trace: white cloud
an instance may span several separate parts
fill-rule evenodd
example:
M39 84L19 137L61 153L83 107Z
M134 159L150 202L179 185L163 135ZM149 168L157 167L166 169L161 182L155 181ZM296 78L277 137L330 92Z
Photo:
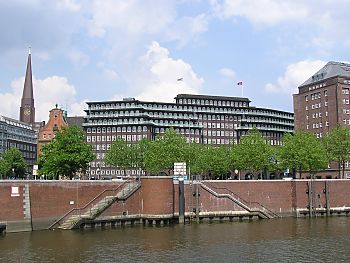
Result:
M167 25L173 21L175 15L172 2L170 1L141 1L133 0L125 1L103 0L105 1L93 0L92 15L89 29L91 34L95 36L104 36L107 30L114 29L121 30L130 34L156 33L164 29Z
M105 68L104 67L103 73L106 78L110 80L118 80L119 78L119 76L117 72L111 69Z
M47 121L49 115L49 111L57 104L63 109L68 110L68 116L75 115L83 115L83 109L87 107L84 102L79 102L75 100L76 91L75 87L67 82L69 81L64 77L56 76L52 76L44 79L33 79L34 93L34 98L36 117L36 121L40 121L44 120ZM0 93L0 99L2 102L0 105L0 111L3 115L17 119L19 118L19 113L20 103L23 91L24 77L19 78L11 82L12 92L8 93Z
M347 26L350 22L350 16L348 15L349 5L349 0L340 0L334 5L334 1L326 0L282 0L209 0L215 15L222 19L232 19L236 22L238 18L243 18L247 20L257 28L272 27L280 27L281 33L288 32L287 38L287 42L300 41L306 45L311 43L313 47L318 49L321 54L326 53L337 45L341 45L346 47L350 47L350 34ZM338 38L342 39L341 44Z
M125 56L129 53L136 53L142 45L156 39L159 41L172 41L178 44L181 48L189 43L199 41L199 36L208 30L208 26L210 15L204 13L182 16L177 13L178 9L185 2L179 1L147 0L133 0L125 1L103 0L105 1L94 0L92 5L90 19L87 24L90 36L102 38L110 49L107 55L112 60L118 58L120 61L120 56Z
M220 74L225 77L232 79L234 79L236 75L236 72L233 70L229 68L221 68L219 71Z
M80 66L86 66L89 62L89 56L85 54L85 53L78 49L74 48L72 48L67 54L68 57L75 65Z
M175 22L165 30L165 34L169 40L178 41L179 46L183 46L187 44L192 41L197 39L199 35L207 31L208 29L208 25L210 18L207 14L201 14L194 17L184 17Z
M77 4L75 0L57 0L55 1L58 8L66 9L67 10L72 12L76 12L80 10L81 8L82 7L78 4Z
M290 95L298 92L297 87L299 86L311 76L323 67L326 63L325 61L317 60L311 61L313 60L306 60L295 63L288 65L286 70L283 76L278 77L276 84L268 83L265 87L265 91L269 93L282 93Z
M174 59L170 57L169 52L166 48L162 47L156 42L152 42L146 54L140 58L140 64L141 68L138 70L138 74L133 75L132 82L129 83L130 88L137 94L136 98L143 100L156 101L173 102L174 97L178 94L185 93L198 94L204 80L196 75L190 64L189 64L180 59Z
M218 16L223 18L236 17L244 17L253 23L257 25L264 24L269 25L273 25L285 21L292 21L304 18L307 16L308 12L307 8L301 3L297 1L258 0L225 0L223 1L211 1L211 3Z

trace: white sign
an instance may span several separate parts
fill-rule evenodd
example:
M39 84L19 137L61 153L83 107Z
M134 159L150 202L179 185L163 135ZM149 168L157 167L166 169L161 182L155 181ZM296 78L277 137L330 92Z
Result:
M174 175L186 175L186 163L184 162L182 163L174 163Z
M20 196L19 193L19 187L15 186L17 187L11 187L11 197L15 197Z

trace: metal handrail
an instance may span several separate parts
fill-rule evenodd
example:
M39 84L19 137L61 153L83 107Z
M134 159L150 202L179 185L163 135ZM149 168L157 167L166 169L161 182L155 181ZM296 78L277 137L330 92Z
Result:
M212 188L222 190L226 190L231 195L232 195L234 199L235 199L242 204L250 209L252 209L251 205L254 204L256 204L261 207L262 208L255 207L261 212L264 213L266 209L266 211L267 211L275 217L279 217L279 215L274 212L260 203L255 201L251 202L249 202L244 199L235 193L225 187L217 187L208 182L203 182L204 185L207 184ZM221 193L216 192L219 194Z
M69 215L74 211L81 211L85 209L94 202L98 198L105 193L111 191L116 192L116 191L127 183L131 181L127 180L122 183L123 184L118 185L118 187L113 189L106 189L104 190L96 196L83 207L75 208L72 209L66 213L52 224L47 228L50 229L60 222L62 220ZM91 212L91 207L90 210Z

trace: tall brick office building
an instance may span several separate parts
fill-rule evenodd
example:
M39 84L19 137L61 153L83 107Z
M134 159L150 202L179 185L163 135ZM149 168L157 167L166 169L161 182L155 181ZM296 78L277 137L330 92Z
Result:
M163 134L165 130L171 127L184 136L189 141L205 144L224 145L239 143L241 137L253 128L259 129L271 145L280 145L284 133L292 133L294 128L294 117L292 113L276 110L250 106L249 98L184 94L180 94L175 97L175 103L140 101L133 98L129 98L119 101L86 102L88 106L83 127L86 134L87 143L93 146L97 159L91 162L89 172L91 176L99 177L123 174L123 170L107 167L104 162L104 157L112 142L117 138L122 138L128 143L135 143L144 138L152 140L159 134ZM127 171L127 174L139 173L139 171Z
M326 65L298 87L299 91L298 94L293 94L294 106L295 129L306 130L315 134L318 138L322 138L326 134L339 123L350 128L350 97L349 93L350 85L350 64L337 62L328 62ZM338 175L339 165L332 165L325 175L334 177ZM350 177L350 167L348 162L346 165L346 175Z

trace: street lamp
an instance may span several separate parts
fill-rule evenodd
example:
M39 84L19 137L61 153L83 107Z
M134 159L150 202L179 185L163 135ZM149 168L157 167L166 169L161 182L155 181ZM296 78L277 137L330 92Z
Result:
M12 168L12 174L14 180L15 178L15 170L16 169Z

